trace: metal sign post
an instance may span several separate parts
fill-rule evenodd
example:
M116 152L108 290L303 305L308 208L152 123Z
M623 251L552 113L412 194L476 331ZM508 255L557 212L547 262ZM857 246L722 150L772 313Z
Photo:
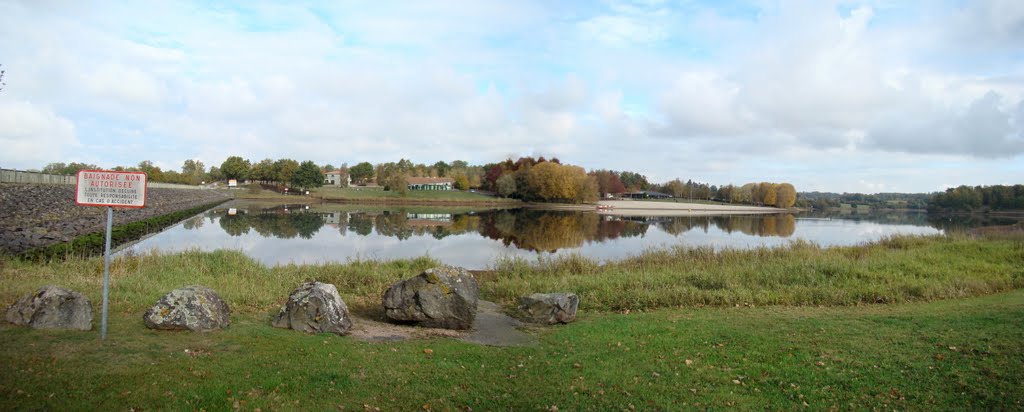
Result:
M146 199L147 175L142 172L124 172L93 170L84 170L77 173L75 204L83 206L106 206L107 212L104 258L104 264L101 318L101 338L105 339L107 332L111 237L113 216L113 207L130 208L144 208Z
M106 234L105 238L104 267L102 297L101 333L101 339L105 339L107 332L107 324L109 284L110 251L111 245L111 237L113 214L113 208L108 206L107 209Z

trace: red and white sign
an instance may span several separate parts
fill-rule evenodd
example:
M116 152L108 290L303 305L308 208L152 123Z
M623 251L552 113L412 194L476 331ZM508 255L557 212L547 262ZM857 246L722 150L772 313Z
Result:
M76 196L75 200L78 205L87 206L106 206L128 208L145 208L146 199L147 175L143 172L125 172L94 170L82 170L77 173Z

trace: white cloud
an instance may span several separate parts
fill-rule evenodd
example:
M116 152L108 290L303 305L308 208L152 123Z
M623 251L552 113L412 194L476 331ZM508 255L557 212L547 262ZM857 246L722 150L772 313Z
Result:
M32 168L40 168L51 162L63 161L68 156L78 157L76 150L79 144L73 123L67 119L58 115L48 108L38 106L28 102L22 102L0 99L0 147L4 148L0 153L0 162L4 167L25 169Z
M337 164L410 158L421 163L459 158L483 164L509 155L544 154L589 167L639 170L657 179L693 176L718 183L749 180L836 181L834 189L868 188L900 175L877 159L894 159L924 171L947 157L961 160L961 167L1020 159L1024 63L1019 61L1020 2L990 0L951 9L932 4L911 10L898 3L805 2L739 4L748 14L711 2L612 1L584 6L557 2L451 2L373 5L337 3L311 8L266 4L196 10L173 3L141 6L65 8L18 2L0 21L0 49L11 77L0 97L31 106L39 133L80 139L86 151L104 153L101 164L134 164L143 159L174 165L196 156L211 166L234 154L254 159L288 157ZM928 188L939 186L925 175L905 181ZM1007 167L1000 173L1023 180L1021 168ZM112 141L131 143L132 150L114 150ZM850 159L845 162L818 162L827 157ZM865 171L849 177L852 166Z

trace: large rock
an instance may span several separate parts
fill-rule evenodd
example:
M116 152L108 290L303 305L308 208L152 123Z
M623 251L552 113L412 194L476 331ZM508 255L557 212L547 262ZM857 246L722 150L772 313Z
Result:
M527 296L521 297L517 309L518 315L521 319L533 323L547 324L568 323L575 320L579 299L577 295L572 293L537 293Z
M43 287L34 293L24 297L7 309L5 318L8 322L19 325L42 329L92 330L92 306L88 299L83 295L77 292L56 286L49 285Z
M144 323L149 329L207 331L221 329L228 327L230 323L230 309L217 293L206 287L198 285L195 285L173 290L163 297L151 308L144 314Z
M448 266L442 266L430 269L415 277L400 281L391 286L384 295L383 304L386 316L395 321L416 323L422 326L455 329L470 329L476 316L479 290L475 278L463 268Z
M309 333L317 333L326 332L341 335L346 334L352 326L352 321L346 305L339 295L335 286L331 284L310 281L302 284L291 293L286 303L272 322L273 327L299 330Z

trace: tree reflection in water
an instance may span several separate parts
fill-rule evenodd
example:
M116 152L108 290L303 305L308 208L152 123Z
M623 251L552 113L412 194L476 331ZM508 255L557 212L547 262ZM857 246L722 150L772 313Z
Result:
M676 237L693 230L708 232L711 227L727 233L738 232L753 236L789 237L795 233L796 219L793 214L763 215L644 217L621 217L601 215L589 212L516 209L458 213L412 213L402 209L379 211L316 211L301 206L239 209L231 214L225 209L212 211L209 219L218 221L221 228L231 236L241 236L253 231L264 237L312 239L325 225L337 230L343 237L352 234L365 237L373 234L405 240L414 237L429 236L439 240L449 236L473 233L525 250L551 252L566 248L577 248L592 242L602 242L613 239L644 236L652 225ZM184 228L190 230L203 227L203 218L197 217L185 221Z

